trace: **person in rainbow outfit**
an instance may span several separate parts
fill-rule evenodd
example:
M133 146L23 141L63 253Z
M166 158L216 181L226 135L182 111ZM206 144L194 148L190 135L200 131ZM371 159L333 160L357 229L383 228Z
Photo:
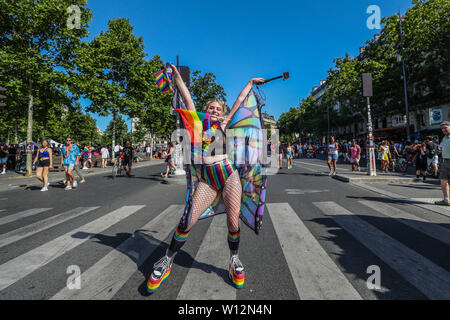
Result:
M240 236L239 220L244 199L242 180L246 178L241 176L234 162L227 157L227 153L219 146L226 146L225 133L238 109L249 100L249 94L253 93L253 85L262 85L266 81L262 78L254 78L249 81L240 93L229 113L225 115L226 107L224 101L214 100L208 101L203 109L204 113L197 112L189 91L176 68L172 63L173 77L185 103L186 110L174 109L181 114L186 129L190 129L191 140L200 141L200 149L193 152L200 157L201 165L194 166L194 174L197 182L189 189L191 172L187 172L188 180L188 199L185 211L174 233L170 244L165 255L154 265L154 269L147 282L147 291L151 293L155 292L169 275L171 271L174 258L186 241L191 230L198 220L211 215L212 207L217 204L219 197L223 201L227 217L228 237L228 243L230 251L229 269L229 277L234 287L239 288L244 287L245 277L244 267L238 256ZM265 180L258 187L264 191L261 195L262 206L258 206L256 211L261 215L264 210ZM253 218L251 223L244 221L258 232L261 222ZM255 102L255 97L251 95L251 102ZM250 113L254 117L258 110ZM220 147L212 150L211 145ZM155 78L161 77L159 72ZM255 109L256 103L252 103Z

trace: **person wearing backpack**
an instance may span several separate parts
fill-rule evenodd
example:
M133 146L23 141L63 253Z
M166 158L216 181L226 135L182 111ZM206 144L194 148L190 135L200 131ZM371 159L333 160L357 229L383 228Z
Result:
M439 159L438 158L437 147L433 140L433 137L429 136L428 135L426 144L427 146L427 166L430 166L431 163L433 167L433 174L436 179L438 176L438 163Z

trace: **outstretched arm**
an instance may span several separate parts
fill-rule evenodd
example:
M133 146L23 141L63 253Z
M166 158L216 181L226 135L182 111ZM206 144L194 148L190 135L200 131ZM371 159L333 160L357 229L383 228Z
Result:
M173 71L173 77L175 80L177 88L179 89L188 110L195 111L196 111L195 106L190 93L183 80L179 72L176 67L172 64L171 63L171 67Z
M254 84L263 85L266 81L262 78L252 78L247 84L240 93L237 99L234 103L230 112L225 118L222 124L222 128L226 128L233 117L237 110L244 100L252 88Z

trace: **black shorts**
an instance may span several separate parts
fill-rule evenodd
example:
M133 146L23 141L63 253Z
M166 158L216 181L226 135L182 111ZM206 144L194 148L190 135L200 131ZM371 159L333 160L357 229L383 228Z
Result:
M131 158L124 157L122 160L122 164L123 166L127 166L131 167L132 163L132 162Z
M42 160L39 160L39 167L49 167L50 165L50 159L46 159Z
M443 180L450 180L450 159L444 159L441 165L440 170L440 179Z
M426 171L427 169L427 160L425 159L416 159L416 171L419 170Z

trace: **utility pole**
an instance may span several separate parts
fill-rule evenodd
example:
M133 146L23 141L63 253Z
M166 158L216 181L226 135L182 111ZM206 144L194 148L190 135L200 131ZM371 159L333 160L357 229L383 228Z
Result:
M367 98L367 120L368 118L367 127L368 134L367 139L367 170L368 168L367 174L370 176L376 176L376 170L375 155L373 133L372 122L371 118L370 97L373 96L372 89L372 73L363 73L360 79L361 79L362 95Z
M407 121L406 126L406 130L407 140L410 141L410 122L409 111L408 100L407 87L407 83L405 65L403 54L403 50L404 50L403 46L402 31L402 21L401 23L402 18L399 10L399 22L400 40L401 44L400 45L400 55L402 63L403 77L404 88L406 119Z

